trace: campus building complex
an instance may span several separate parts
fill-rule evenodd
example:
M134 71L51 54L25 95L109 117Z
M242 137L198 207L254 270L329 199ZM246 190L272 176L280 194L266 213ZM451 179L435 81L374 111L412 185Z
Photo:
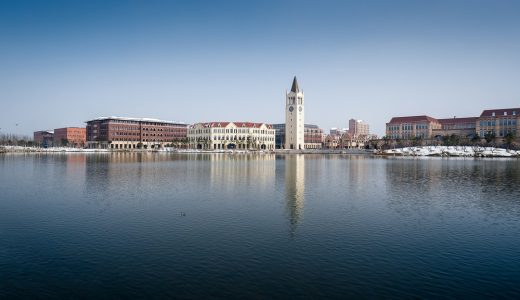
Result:
M92 148L115 149L157 149L166 146L182 147L186 145L187 129L188 125L180 122L174 122L154 119L142 118L108 117L103 117L87 121L86 131L87 139L87 147Z
M465 138L479 137L482 138L488 135L499 138L503 138L509 133L516 135L520 130L520 123L519 118L520 108L511 108L509 109L498 109L484 110L479 117L453 118L437 119L427 116L394 117L386 125L386 137L393 139L407 139L418 138L429 139L453 135Z
M271 150L275 149L275 131L272 126L264 123L242 122L209 122L205 123L199 123L195 124L188 129L187 135L190 148L199 149L215 150L222 149L228 149Z

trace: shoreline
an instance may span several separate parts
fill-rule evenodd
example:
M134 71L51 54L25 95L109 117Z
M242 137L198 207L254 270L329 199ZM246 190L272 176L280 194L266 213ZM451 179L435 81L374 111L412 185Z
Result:
M407 147L383 150L376 151L375 155L382 156L428 157L475 157L473 158L485 157L494 158L492 157L503 158L520 158L520 151L501 148L490 147L470 146L419 146L415 147Z
M501 148L472 146L427 146L407 147L383 150L347 149L336 150L332 149L283 150L285 149L265 150L239 150L235 149L223 150L210 150L188 149L166 148L155 150L136 150L94 149L72 148L59 147L53 148L43 148L16 146L0 146L0 154L92 154L134 153L185 154L231 154L235 155L252 154L280 154L289 155L300 154L341 155L372 155L380 157L457 157L478 158L482 157L495 158L520 158L520 151Z
M181 153L228 154L367 154L371 155L374 154L374 150L354 149L344 149L340 150L326 149L288 150L281 149L269 150L239 150L235 149L223 150L210 150L188 149L166 148L155 150L139 150L135 149L129 150L101 149L65 148L67 147L45 148L14 146L0 146L0 154L14 153L25 154L35 153L36 154L45 154L92 153Z

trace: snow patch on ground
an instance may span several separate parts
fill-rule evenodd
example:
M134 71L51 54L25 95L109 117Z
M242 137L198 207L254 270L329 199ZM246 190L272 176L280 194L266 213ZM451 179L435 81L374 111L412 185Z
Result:
M507 149L490 147L466 146L422 146L420 147L409 147L384 150L379 152L378 154L386 155L407 156L444 156L467 157L520 157L520 151L511 150Z

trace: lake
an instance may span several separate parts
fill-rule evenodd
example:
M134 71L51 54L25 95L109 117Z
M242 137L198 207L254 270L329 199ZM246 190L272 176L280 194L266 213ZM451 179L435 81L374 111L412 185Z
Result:
M334 155L123 153L61 154L0 155L0 299L29 298L107 299L112 298L246 299L385 298L520 298L520 159L386 158L367 155Z

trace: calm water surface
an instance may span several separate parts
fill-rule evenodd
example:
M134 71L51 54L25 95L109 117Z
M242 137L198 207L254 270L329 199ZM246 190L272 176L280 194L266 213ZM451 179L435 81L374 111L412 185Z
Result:
M348 155L241 155L219 154L115 154L0 155L0 298L68 298L150 298L255 298L259 299L312 298L446 298L520 297L520 160L430 159L406 159Z

